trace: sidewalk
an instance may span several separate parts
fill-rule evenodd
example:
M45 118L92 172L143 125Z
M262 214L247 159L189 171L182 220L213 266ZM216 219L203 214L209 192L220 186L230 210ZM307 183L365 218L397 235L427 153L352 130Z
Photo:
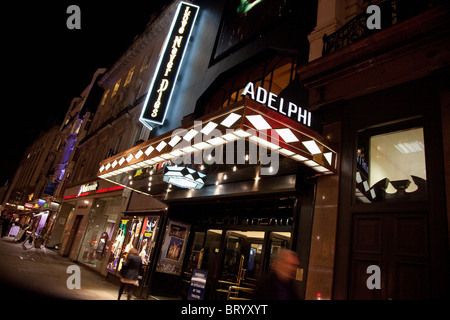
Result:
M81 289L76 289L72 290L68 289L66 284L67 279L72 275L67 273L67 268L75 263L46 248L36 249L27 243L24 247L22 243L13 242L13 238L5 237L0 239L0 298L9 300L12 299L53 299L76 300L117 300L118 290L118 286L108 282L103 277L80 265L81 275ZM121 297L126 300L126 293Z

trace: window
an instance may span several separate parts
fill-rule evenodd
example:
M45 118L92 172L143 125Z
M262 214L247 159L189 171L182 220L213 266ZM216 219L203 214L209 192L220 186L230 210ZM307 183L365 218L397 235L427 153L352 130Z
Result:
M119 214L122 198L120 197L111 197L109 198L95 199L89 215L88 226L84 235L81 248L78 255L78 260L100 271L102 270L103 264L108 247L107 244L111 240L116 221Z
M110 90L108 89L105 93L102 99L100 106L103 106L105 104L109 94Z
M427 192L425 149L423 126L410 126L415 123L405 123L393 127L368 130L359 133L358 142L355 198L356 203L368 203L381 202L404 201L425 200Z
M121 78L118 82L117 80L117 83L116 83L113 91L111 97L114 97L117 93L119 89L121 82Z
M152 48L150 53L146 56L144 61L141 67L139 72L141 73L146 70L148 69L153 53L153 51L154 49Z
M135 69L135 65L133 68L131 68L124 83L124 87L126 87L131 81L133 77Z
M290 85L294 79L296 64L296 59L292 57L284 57L277 56L266 59L258 64L249 66L239 73L231 75L213 92L206 103L205 109L205 113L209 113L218 109L228 107L244 99L241 95L246 85L251 81L257 86L261 86L268 91L278 95Z

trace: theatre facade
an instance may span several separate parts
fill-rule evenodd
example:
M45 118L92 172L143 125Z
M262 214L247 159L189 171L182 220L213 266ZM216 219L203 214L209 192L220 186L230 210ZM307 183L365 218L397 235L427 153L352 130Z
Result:
M106 268L110 279L117 278L124 255L132 246L138 250L144 262L144 274L140 284L140 296L159 295L188 298L193 274L201 273L207 281L201 293L205 299L226 299L249 298L258 280L270 270L274 255L284 247L298 252L301 264L296 275L299 294L305 299L392 299L437 298L447 294L449 249L447 206L448 174L448 136L443 125L448 118L448 7L444 5L428 8L356 42L328 52L327 41L319 57L311 59L315 47L307 37L320 29L325 8L322 1L308 5L294 1L266 1L240 6L233 1L176 1L162 13L173 17L172 24L164 31L167 35L141 110L140 122L150 130L150 138L99 163L97 177L114 192L125 189L127 202L116 219ZM368 286L368 266L376 266L380 270L381 288Z

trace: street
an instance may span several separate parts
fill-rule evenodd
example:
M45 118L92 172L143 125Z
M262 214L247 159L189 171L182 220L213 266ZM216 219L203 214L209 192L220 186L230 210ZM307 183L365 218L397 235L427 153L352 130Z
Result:
M73 262L42 246L41 249L36 249L30 244L17 243L13 241L14 238L5 237L0 239L0 287L1 291L0 296L3 300L22 299L52 299L75 300L117 300L118 287L115 285L106 281L103 277L80 265L80 280L81 288L70 290L67 286L67 280L72 274L67 272L69 266L74 265ZM122 295L122 299L126 299L126 295Z

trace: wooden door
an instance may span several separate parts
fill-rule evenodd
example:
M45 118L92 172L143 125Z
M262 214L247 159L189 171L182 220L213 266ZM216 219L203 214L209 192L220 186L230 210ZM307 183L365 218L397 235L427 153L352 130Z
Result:
M427 213L420 212L416 213L358 213L353 215L352 224L351 256L349 282L349 299L426 299L430 298L429 277L429 269L428 230ZM379 266L381 277L380 281L381 289L368 289L367 280L372 274L367 272L367 268L372 265Z

